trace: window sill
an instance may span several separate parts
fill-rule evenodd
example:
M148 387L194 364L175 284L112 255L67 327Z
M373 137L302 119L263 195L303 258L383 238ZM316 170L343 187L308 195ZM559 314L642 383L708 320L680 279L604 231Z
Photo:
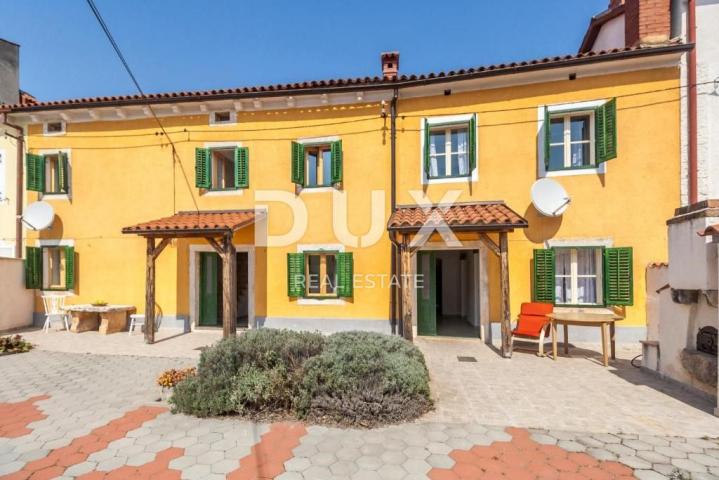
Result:
M70 196L69 194L61 193L42 193L41 196L41 200L64 200L68 201L70 200Z
M228 189L224 190L207 190L201 195L210 197L215 196L242 196L245 189Z
M442 184L465 183L465 184L469 182L474 183L478 181L478 177L476 167L471 175L457 176L448 177L432 178L423 177L423 185Z
M320 299L322 298L298 298L297 303L299 305L345 305L346 301L340 298L335 298L335 297Z
M330 192L336 189L332 186L319 186L315 187L309 186L303 186L305 187L301 187L301 193L315 193Z
M554 311L558 313L582 313L588 311L591 313L613 313L611 309L608 308L604 305L599 304L597 305L556 305Z
M606 174L605 169L603 165L598 166L600 167L582 168L561 170L551 171L544 172L544 177L561 177L568 176L589 175L593 175Z

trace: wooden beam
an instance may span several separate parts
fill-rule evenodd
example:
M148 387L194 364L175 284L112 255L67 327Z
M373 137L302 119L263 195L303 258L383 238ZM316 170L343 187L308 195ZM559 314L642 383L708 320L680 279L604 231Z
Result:
M506 358L511 358L512 354L511 335L510 300L509 268L508 257L508 236L506 232L500 232L499 237L500 261L501 300L501 326L502 348L502 355Z
M165 247L171 243L172 239L173 238L167 237L161 240L160 244L157 245L154 249L153 253L153 257L156 259L162 252L165 248Z
M236 253L235 248L232 242L232 234L228 234L224 237L223 244L223 253L221 257L223 261L223 338L236 335L237 325L236 326L237 297L236 290L237 286L236 277Z
M500 256L500 247L485 233L480 233L479 236L480 240L492 251L495 255Z
M402 310L403 337L411 342L413 338L412 311L413 313L412 296L412 290L413 286L411 280L411 252L409 244L409 235L403 234L400 250L401 262L401 278Z
M154 344L155 331L154 327L155 321L155 261L155 238L147 238L146 279L145 315L145 327L144 338L146 344Z
M219 244L215 238L209 237L205 237L206 240L221 257L224 253L224 246Z

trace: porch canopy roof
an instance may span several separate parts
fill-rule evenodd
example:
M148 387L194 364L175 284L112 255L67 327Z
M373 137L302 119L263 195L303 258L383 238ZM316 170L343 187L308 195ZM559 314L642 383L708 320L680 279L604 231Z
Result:
M501 201L488 201L486 202L475 202L431 205L421 206L399 206L391 216L388 223L388 230L406 233L417 231L428 225L432 225L442 221L453 230L486 232L495 231L512 231L516 228L527 228L529 222Z
M121 233L138 235L147 238L145 321L145 341L150 344L154 343L155 327L155 260L174 238L204 238L213 248L222 259L223 337L236 335L237 288L236 275L236 251L232 241L233 234L238 230L252 224L264 213L253 210L225 210L221 211L182 211L170 216L123 228Z
M231 234L238 230L255 222L260 214L254 210L219 210L217 211L181 211L171 216L141 223L123 228L121 233L128 234L135 234L146 237L204 237Z

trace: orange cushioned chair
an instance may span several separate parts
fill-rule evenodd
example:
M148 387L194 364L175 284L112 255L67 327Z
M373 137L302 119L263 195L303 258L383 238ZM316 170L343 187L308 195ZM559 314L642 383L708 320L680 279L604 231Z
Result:
M553 312L553 305L546 303L522 303L516 326L512 333L512 345L513 347L515 337L524 340L537 341L539 345L538 356L544 356L544 342L548 340L550 335L550 320L546 315Z

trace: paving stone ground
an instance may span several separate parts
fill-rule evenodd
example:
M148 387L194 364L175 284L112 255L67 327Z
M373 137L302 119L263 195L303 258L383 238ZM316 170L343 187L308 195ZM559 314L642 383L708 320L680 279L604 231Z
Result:
M512 360L499 359L489 348L470 342L423 342L418 343L426 355L437 400L437 410L414 423L371 430L345 429L289 423L266 424L243 421L236 418L204 419L171 414L164 403L156 401L160 393L153 381L162 370L193 365L196 359L70 353L40 350L0 358L1 383L0 398L0 479L84 478L269 479L291 480L354 479L479 479L483 478L530 479L719 479L719 444L709 403L624 365L622 355L611 369L603 369L581 351L557 362L517 353ZM477 364L459 363L449 357L467 353L477 357Z

